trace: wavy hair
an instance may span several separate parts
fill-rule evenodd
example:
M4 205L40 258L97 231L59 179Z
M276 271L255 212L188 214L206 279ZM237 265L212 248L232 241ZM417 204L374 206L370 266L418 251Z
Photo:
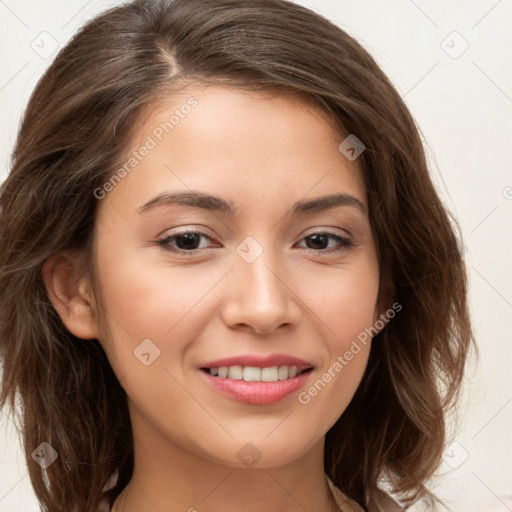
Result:
M440 200L430 176L420 132L399 94L367 51L342 29L315 12L285 0L139 0L108 10L86 24L60 52L39 81L25 110L12 157L10 172L0 191L0 358L3 368L0 395L0 406L16 412L32 485L43 511L62 512L96 510L105 496L111 505L129 481L133 470L133 440L125 392L117 379L98 340L79 340L64 327L46 292L42 276L43 263L55 253L67 249L90 255L98 200L93 193L117 168L143 114L187 84L222 84L249 89L299 95L323 108L333 119L342 137L354 133L367 147L358 159L364 175L372 229L377 242L383 294L386 288L403 310L374 338L367 368L356 394L343 415L325 435L325 471L337 487L368 511L374 507L379 480L384 477L408 505L423 497L433 497L424 484L439 466L446 437L446 416L458 401L467 355L473 341L467 302L467 280L457 225ZM44 440L59 453L59 458L44 471L30 455ZM108 489L113 474L118 476Z

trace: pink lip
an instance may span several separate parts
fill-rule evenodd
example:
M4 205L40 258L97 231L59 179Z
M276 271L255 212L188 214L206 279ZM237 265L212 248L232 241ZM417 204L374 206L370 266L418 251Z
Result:
M220 359L206 362L199 367L204 368L211 368L226 367L238 365L246 367L247 366L262 368L267 368L275 366L296 366L299 372L305 369L313 366L313 364L305 360L284 354L272 354L264 357L252 355L243 355Z
M308 371L295 377L280 381L272 382L249 382L213 376L206 372L201 370L200 372L215 389L224 395L235 400L251 404L263 405L276 403L299 390L305 383L312 371Z

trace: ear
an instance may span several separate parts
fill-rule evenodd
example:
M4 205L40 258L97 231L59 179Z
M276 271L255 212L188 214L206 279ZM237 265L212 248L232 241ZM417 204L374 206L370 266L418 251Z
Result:
M43 266L43 279L49 298L67 329L78 338L87 339L98 339L100 333L96 316L92 291L88 276L79 276L79 255L70 251L64 251L54 255L47 260Z

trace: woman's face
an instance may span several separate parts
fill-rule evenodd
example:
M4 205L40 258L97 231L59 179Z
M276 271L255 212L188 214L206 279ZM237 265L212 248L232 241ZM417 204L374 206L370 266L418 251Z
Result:
M352 342L377 319L378 263L368 215L365 189L357 161L350 161L337 149L344 138L331 126L321 109L288 96L263 94L222 87L188 88L170 105L162 105L145 119L132 146L122 178L102 188L95 235L95 262L99 288L95 295L105 326L100 338L114 371L127 393L135 438L161 450L174 447L225 465L243 467L257 461L258 467L273 467L291 462L318 444L347 407L365 370L371 343ZM221 368L216 376L207 374L206 368ZM293 366L306 372L295 378Z

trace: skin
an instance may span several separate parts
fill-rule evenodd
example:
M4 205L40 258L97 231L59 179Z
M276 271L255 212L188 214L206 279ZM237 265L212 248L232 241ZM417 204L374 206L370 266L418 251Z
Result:
M114 512L270 511L293 512L334 510L323 468L324 434L339 419L355 393L365 369L370 348L370 342L307 404L301 404L295 394L271 406L247 404L224 397L205 382L198 368L206 361L235 355L285 353L311 361L315 367L302 390L309 388L349 349L352 341L378 318L379 266L368 214L353 206L340 206L320 212L290 215L294 202L342 192L358 199L367 211L367 197L358 163L347 160L337 148L344 138L319 107L290 96L213 86L203 88L192 86L147 115L132 142L131 152L141 147L153 130L192 95L199 103L100 203L95 228L94 258L97 286L89 275L73 282L75 260L68 254L57 255L45 267L45 280L50 296L67 328L82 339L99 338L128 398L134 438L135 466L133 478L114 505ZM234 204L235 216L182 205L162 205L143 214L137 209L161 193L188 192L192 190L218 196ZM207 236L198 238L194 255L182 255L158 245L156 241L186 231L200 231ZM147 338L160 349L160 356L146 367L133 352ZM264 252L249 264L235 250L250 235ZM249 441L262 457L249 468L236 455ZM326 232L351 239L355 246L336 251L340 240L331 236L311 244L311 234ZM190 246L175 238L166 244L176 249Z

